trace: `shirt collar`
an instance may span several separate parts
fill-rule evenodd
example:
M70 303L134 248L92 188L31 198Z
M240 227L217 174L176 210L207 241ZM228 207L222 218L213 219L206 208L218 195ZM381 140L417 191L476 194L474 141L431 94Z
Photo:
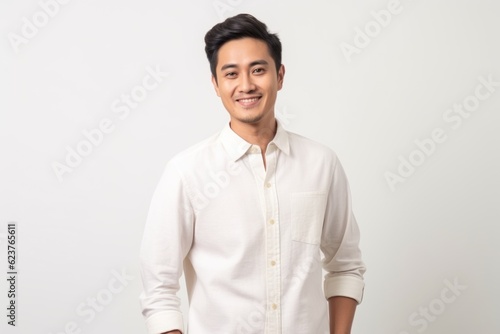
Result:
M247 142L233 131L230 126L230 124L228 121L223 129L219 137L225 149L229 156L232 161L236 161L244 155L248 151L252 144ZM287 131L283 128L279 120L276 119L277 124L277 128L276 133L274 137L268 145L274 144L277 148L283 152L288 155L289 153L289 140Z

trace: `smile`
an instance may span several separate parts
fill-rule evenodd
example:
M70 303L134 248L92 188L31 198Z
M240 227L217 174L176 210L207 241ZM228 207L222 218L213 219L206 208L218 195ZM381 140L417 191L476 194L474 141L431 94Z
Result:
M241 105L245 107L251 107L255 105L260 101L261 97L254 97L250 98L246 98L238 99L236 101Z

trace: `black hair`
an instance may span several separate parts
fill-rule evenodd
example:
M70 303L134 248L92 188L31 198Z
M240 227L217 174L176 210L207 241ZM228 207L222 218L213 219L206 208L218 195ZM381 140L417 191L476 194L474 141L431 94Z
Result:
M218 52L222 45L229 41L248 37L255 38L263 41L267 44L268 50L275 63L277 73L281 66L281 60L282 46L277 34L273 34L269 32L265 24L249 14L239 14L229 18L224 21L213 26L205 35L205 51L210 64L211 73L216 79L216 68L218 60Z

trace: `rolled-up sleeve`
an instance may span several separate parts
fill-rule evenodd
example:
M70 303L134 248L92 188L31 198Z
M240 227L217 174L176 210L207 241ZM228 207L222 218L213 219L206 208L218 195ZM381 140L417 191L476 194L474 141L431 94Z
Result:
M334 156L334 165L332 177L327 203L321 241L321 249L324 255L323 262L323 267L326 272L324 283L324 292L326 299L336 296L343 296L355 299L359 304L362 301L364 289L364 281L363 276L366 270L361 254L359 246L360 234L358 226L352 210L350 190L346 176L342 166L336 156Z
M182 274L184 258L191 248L193 233L194 215L181 174L174 161L170 161L167 165L155 190L152 198L144 230L140 251L140 263L143 291L139 298L141 303L142 313L145 319L149 334L157 334L176 329L184 330L183 316L180 310L180 299L177 295L180 287L179 280Z

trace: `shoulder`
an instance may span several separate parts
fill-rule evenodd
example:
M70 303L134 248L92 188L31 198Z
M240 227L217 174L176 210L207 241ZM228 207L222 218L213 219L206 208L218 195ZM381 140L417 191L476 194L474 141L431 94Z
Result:
M220 143L219 139L220 131L197 143L190 146L174 155L170 160L168 164L175 165L179 169L184 170L192 168L196 166L200 163L206 161L213 153L213 152L219 148Z
M328 146L324 144L304 136L287 130L290 146L290 153L295 156L300 157L305 157L318 160L323 162L323 163L327 162L333 165L337 164L338 160L337 155L333 149Z

